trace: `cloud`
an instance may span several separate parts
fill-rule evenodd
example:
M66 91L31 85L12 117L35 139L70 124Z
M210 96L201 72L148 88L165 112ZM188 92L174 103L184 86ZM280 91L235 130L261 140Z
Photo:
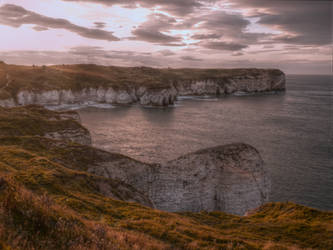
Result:
M272 42L305 45L328 45L332 43L332 1L310 1L277 1L255 0L233 0L229 2L235 7L244 9L248 9L248 14L259 18L258 24L264 25L274 29L280 30L283 34L275 35Z
M175 37L164 34L157 30L152 30L140 28L136 29L131 33L136 36L131 39L134 40L138 40L145 41L153 43L158 43L158 44L162 43L166 45L169 43L178 42L182 40L180 37Z
M40 26L34 26L33 29L37 31L43 31L48 30L48 28Z
M241 13L233 12L233 13L222 10L206 12L204 14L200 15L195 18L192 18L193 26L192 30L200 30L201 33L198 32L190 37L201 42L193 44L207 49L231 51L235 51L240 50L246 48L251 45L259 43L257 42L271 34L259 33L252 33L247 30L248 27L251 23ZM205 29L205 33L202 32Z
M233 54L232 52L232 56L241 56L245 54L241 52L234 52Z
M106 23L104 22L94 22L95 27L99 29L102 29L106 27Z
M189 61L202 61L202 59L193 57L194 56L182 56L180 57L182 60Z
M140 40L166 46L184 46L183 39L180 35L176 36L169 35L170 31L179 30L188 30L188 32L192 33L198 30L199 32L191 36L192 39L199 40L203 42L191 44L202 46L209 49L232 50L239 50L248 46L242 44L252 44L257 42L257 40L265 34L253 33L249 33L245 32L246 27L251 23L238 13L227 13L224 11L210 11L212 12L197 15L191 14L180 19L159 13L154 13L148 16L147 20L132 31L133 37L129 38L132 40ZM206 32L202 34L202 30L206 30Z
M92 29L76 25L72 23L65 19L56 18L52 18L45 16L39 14L25 9L23 7L11 4L7 4L0 7L0 24L1 24L17 28L25 24L32 24L36 25L34 29L40 31L42 30L40 27L43 27L43 30L50 29L64 29L70 31L79 35L83 37L94 39L110 41L118 41L119 39L110 32L98 29Z
M195 34L190 37L193 39L198 40L213 39L217 39L222 37L222 34L210 33L206 33L208 34Z
M163 14L155 13L148 16L148 20L140 25L135 29L131 33L135 36L130 38L132 40L139 40L153 43L162 44L166 46L171 43L171 45L177 45L182 42L182 38L180 37L173 36L162 33L163 32L167 32L175 26L177 25L176 19Z
M244 29L251 23L243 17L242 14L236 13L228 13L225 11L217 10L219 11L214 11L204 15L200 16L201 22L199 26L197 27L202 28L209 30L220 31L221 33L225 33L232 34L244 31Z
M194 12L196 8L197 9L203 7L203 1L197 0L140 0L142 1L134 0L64 0L62 1L83 2L87 2L108 5L110 6L115 5L120 5L124 7L133 8L139 5L143 7L150 8L160 7L164 11L168 12L168 13L180 16L183 15ZM206 0L205 3L215 2L215 0Z
M248 47L248 45L240 44L231 42L217 41L210 41L206 42L199 42L198 44L203 47L209 49L219 50L230 51L236 51L241 50Z
M161 50L157 52L164 56L172 56L177 54L175 53L170 50Z

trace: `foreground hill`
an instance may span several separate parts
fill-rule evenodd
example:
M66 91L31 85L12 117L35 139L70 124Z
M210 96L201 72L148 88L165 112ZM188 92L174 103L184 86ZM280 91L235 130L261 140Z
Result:
M139 103L143 105L166 105L173 104L177 97L181 95L224 95L239 92L253 93L257 92L280 91L285 89L285 74L278 69L162 69L143 67L124 67L89 65L59 65L46 67L9 65L0 62L0 106L10 107L18 105L38 104L43 105L79 104L87 102L121 104Z
M37 107L23 107L25 108L0 109L0 246L9 249L256 249L260 248L271 249L299 249L303 248L322 249L333 249L333 213L320 211L291 203L268 203L249 213L245 216L232 215L221 212L191 212L173 213L157 210L146 195L123 181L96 175L88 172L89 167L100 162L100 157L108 157L108 161L132 160L125 156L106 152L71 141L71 134L63 133L63 138L43 136L54 130L52 123L56 123L62 132L67 124L72 129L81 129L74 112L53 112ZM24 120L33 118L40 130L25 129ZM203 150L196 153L193 157L206 152ZM174 164L185 159L180 157ZM12 130L9 124L17 128ZM80 134L86 133L83 129Z

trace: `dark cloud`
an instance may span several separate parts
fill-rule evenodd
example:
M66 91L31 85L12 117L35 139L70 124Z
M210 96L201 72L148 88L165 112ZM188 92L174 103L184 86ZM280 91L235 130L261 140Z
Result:
M94 22L95 27L99 29L102 29L106 27L106 23L104 22Z
M149 8L158 7L167 12L171 14L180 15L184 15L193 12L194 10L202 7L204 2L206 3L215 2L215 0L207 0L203 1L199 0L140 0L142 1L134 0L64 0L62 1L82 2L86 2L102 4L107 5L120 5L124 7L132 8L138 5Z
M250 24L250 23L242 14L238 13L229 13L220 9L219 11L212 11L197 17L198 18L191 21L197 20L196 21L194 28L201 30L206 30L206 33L202 34L202 33L192 35L191 37L192 39L201 40L201 42L195 44L202 47L210 49L221 50L225 50L234 51L243 49L253 44L257 44L259 40L268 36L270 34L258 33L251 33L246 30Z
M332 1L313 0L303 1L286 1L248 0L233 0L229 2L238 8L248 8L250 11L250 15L261 18L258 22L259 24L268 26L283 32L283 33L274 37L272 42L306 45L327 45L332 43Z
M151 14L148 18L148 20L140 25L135 29L131 33L135 36L130 38L132 40L139 40L159 44L166 45L164 46L173 45L177 45L182 42L182 37L170 36L161 32L167 32L178 24L175 18L171 17L162 14L158 14L154 13L156 14Z
M200 46L208 49L220 50L225 51L236 51L241 50L248 47L248 45L235 43L231 42L217 41L209 41L207 42L201 42L197 44L200 45Z
M139 28L135 30L131 33L136 36L135 37L131 39L136 40L146 41L148 42L161 44L168 45L168 43L178 42L182 40L181 38L177 37L171 36L164 34L157 30L152 30Z
M164 56L172 56L177 54L169 50L162 50L157 52Z
M209 30L218 31L223 34L232 34L244 31L244 30L250 23L249 21L244 18L241 14L235 13L228 13L224 11L214 11L204 15L200 16L200 21L201 19L200 25L197 27L202 28Z
M48 28L40 26L34 26L33 29L37 31L43 31L48 30Z
M190 61L202 61L202 59L191 56L183 56L179 58L183 59L181 60Z
M245 54L241 52L234 52L233 54L232 52L232 56L241 56Z
M222 34L210 33L206 34L195 34L190 37L193 39L198 40L213 39L217 39L222 37Z
M224 11L212 11L211 13L207 14L192 15L192 14L181 19L177 19L160 13L154 13L148 16L147 20L131 32L134 36L129 39L138 40L159 44L165 46L183 46L182 37L169 35L168 32L172 30L191 30L191 32L198 30L206 30L206 33L198 33L191 36L192 39L201 40L203 41L195 44L207 48L218 49L229 50L238 50L247 47L242 44L251 44L256 43L259 38L267 34L251 33L246 33L245 29L251 23L240 14L236 13L229 14ZM226 41L234 41L231 43Z
M188 45L185 43L159 43L161 44L157 44L161 46L174 47L180 47Z
M18 28L22 25L27 24L34 24L38 27L42 27L48 29L65 29L72 32L77 34L83 37L94 39L112 41L118 41L119 39L110 32L98 29L91 29L76 25L72 23L65 19L52 18L45 16L39 14L31 11L29 11L20 6L9 4L7 4L0 7L0 24ZM40 28L36 28L40 30Z

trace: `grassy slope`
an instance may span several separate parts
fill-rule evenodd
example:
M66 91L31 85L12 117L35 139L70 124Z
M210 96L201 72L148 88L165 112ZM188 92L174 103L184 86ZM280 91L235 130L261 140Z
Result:
M87 130L73 119L63 119L61 115L70 115L74 113L72 111L57 113L50 111L38 106L29 106L28 108L16 107L18 108L7 109L0 107L0 136L22 136L27 135L42 136L47 133L68 129L74 129Z
M260 69L160 69L144 67L127 67L101 66L89 64L73 65L58 65L49 67L9 65L0 62L0 99L3 99L16 96L18 90L33 90L37 92L43 90L66 89L78 90L87 87L103 87L126 88L126 85L143 86L150 88L163 88L170 85L169 83L178 80L220 79L225 77L234 76L246 77L249 75L255 76L263 72L266 72L273 75L277 74L281 74L281 70L267 69L268 70Z
M72 143L61 142L39 137L32 137L26 134L22 136L1 136L0 141L0 241L2 246L23 249L129 249L168 249L183 248L192 249L205 248L209 249L234 248L254 249L259 248L273 249L298 248L310 248L333 249L333 213L320 211L290 203L269 203L245 217L230 215L221 212L183 213L169 213L156 210L134 203L130 203L106 197L99 190L96 183L103 181L108 182L117 194L118 185L117 181L107 180L84 172L86 161L93 161L96 153L93 148ZM118 199L122 199L127 194L119 192ZM30 112L28 108L21 108L21 112ZM122 157L115 154L111 157ZM16 112L19 109L10 109Z

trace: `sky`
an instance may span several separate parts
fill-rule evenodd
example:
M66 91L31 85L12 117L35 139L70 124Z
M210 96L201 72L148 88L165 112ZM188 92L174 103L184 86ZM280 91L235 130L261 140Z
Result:
M303 1L287 0L138 0L0 0L0 60L10 64L39 65L85 63L92 63L105 65L162 67L229 68L255 67L260 68L279 68L289 74L330 74L332 70L332 19L333 5L332 1L311 0Z

